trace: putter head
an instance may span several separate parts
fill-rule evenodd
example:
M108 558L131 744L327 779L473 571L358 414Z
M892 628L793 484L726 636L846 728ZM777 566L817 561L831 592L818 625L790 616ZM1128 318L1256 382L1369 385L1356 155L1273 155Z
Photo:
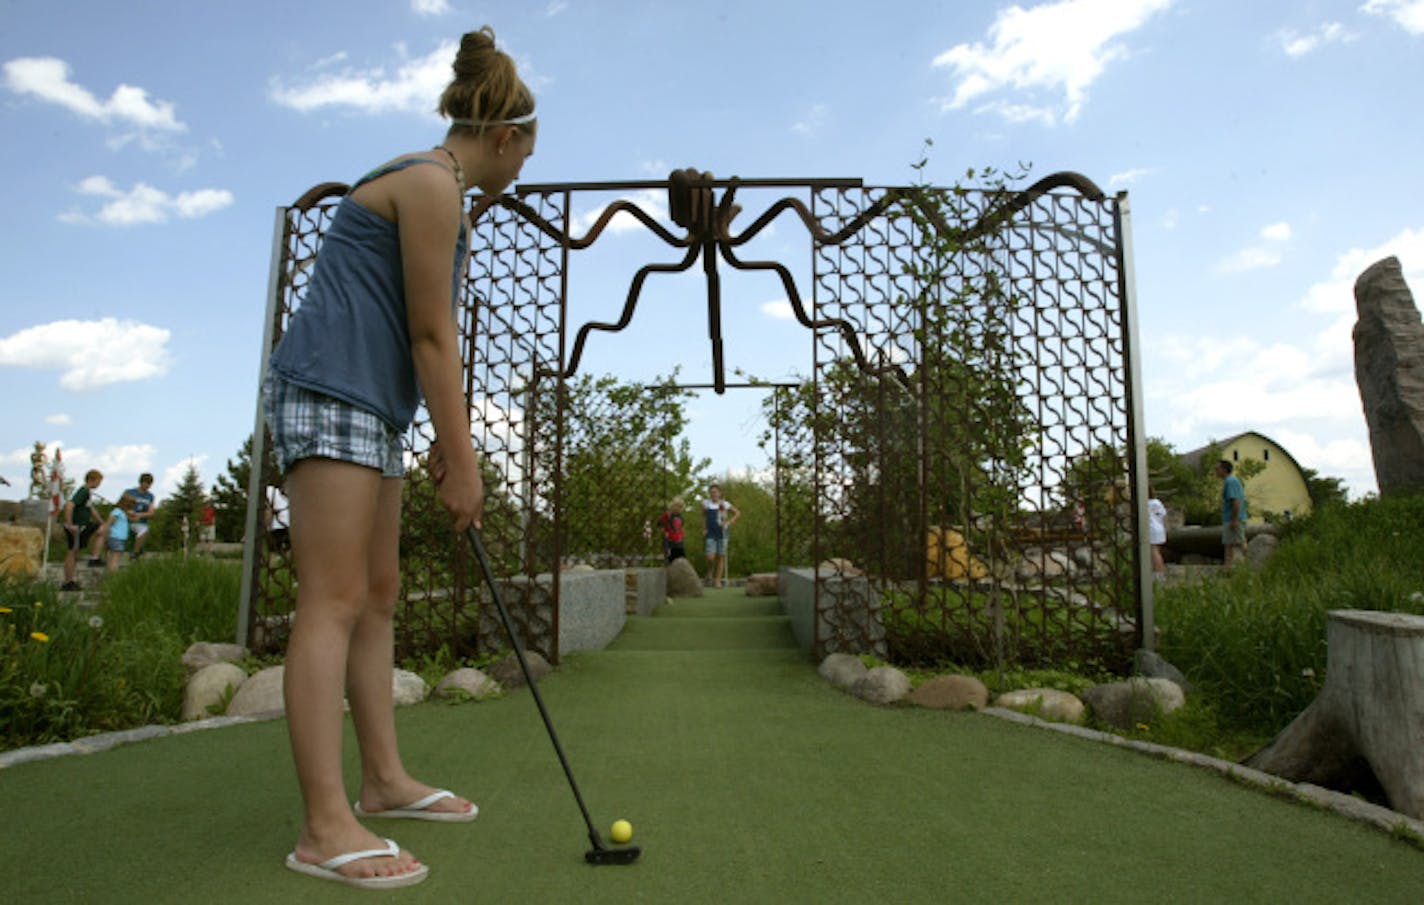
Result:
M641 853L641 848L637 846L629 846L617 848L611 848L600 845L586 852L585 858L588 863L595 865L624 865L634 863Z

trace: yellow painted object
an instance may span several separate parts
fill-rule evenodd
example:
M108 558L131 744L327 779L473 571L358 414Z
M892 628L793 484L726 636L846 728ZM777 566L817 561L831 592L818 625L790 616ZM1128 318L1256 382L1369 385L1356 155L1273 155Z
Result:
M975 580L984 578L987 573L986 567L970 553L962 534L952 529L931 526L928 531L927 550L928 577L952 580Z
M44 542L43 532L38 528L27 525L0 525L0 575L15 575L32 578L39 574Z

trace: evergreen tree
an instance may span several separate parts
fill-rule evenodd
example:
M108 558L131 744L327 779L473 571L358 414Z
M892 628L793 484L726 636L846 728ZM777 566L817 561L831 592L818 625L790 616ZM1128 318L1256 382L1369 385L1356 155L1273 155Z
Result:
M183 546L182 523L185 514L188 519L188 545L192 548L198 535L200 511L209 501L196 466L189 463L176 491L164 500L150 520L150 537L148 549L177 550Z
M216 512L216 535L220 542L242 542L245 530L248 500L248 491L251 474L251 459L253 440L251 435L244 441L235 461L228 458L226 465L226 473L219 475L211 491L211 500ZM267 450L267 474L270 482L277 474L276 463L269 444Z

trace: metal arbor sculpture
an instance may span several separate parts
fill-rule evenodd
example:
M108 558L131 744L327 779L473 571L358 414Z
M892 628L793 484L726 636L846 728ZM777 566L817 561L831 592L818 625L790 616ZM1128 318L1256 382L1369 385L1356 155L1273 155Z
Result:
M862 186L859 180L722 180L687 169L660 181L524 185L498 200L477 225L458 312L474 438L484 457L489 498L485 537L528 647L557 659L561 568L584 516L569 506L566 466L579 441L569 434L568 390L594 335L627 329L649 278L703 267L714 391L727 390L719 263L776 277L811 344L812 373L803 385L776 387L767 407L776 433L781 565L811 568L834 558L855 567L815 571L813 653L873 650L902 659L982 663L1092 661L1113 666L1152 637L1150 583L1145 567L1145 475L1126 196L1109 197L1076 173L1055 174L1024 190ZM470 557L445 523L419 463L434 437L422 411L410 432L398 644L405 653L445 646L462 656L499 637L489 609L481 604ZM575 255L593 245L621 213L683 256L635 270L617 320L570 324ZM343 185L326 183L278 212L263 361L299 302ZM291 603L287 563L266 551L256 505L276 476L254 468L240 635L256 631L278 644ZM788 212L810 237L809 292L782 262L743 260L740 250ZM607 565L638 562L642 516L620 515L599 537ZM610 202L581 236L572 230L584 198L666 191L671 228L626 196ZM742 202L770 191L781 195L739 231L733 227ZM664 443L666 425L653 423L635 443ZM660 486L634 508L645 514L667 496ZM260 410L253 461L263 461Z

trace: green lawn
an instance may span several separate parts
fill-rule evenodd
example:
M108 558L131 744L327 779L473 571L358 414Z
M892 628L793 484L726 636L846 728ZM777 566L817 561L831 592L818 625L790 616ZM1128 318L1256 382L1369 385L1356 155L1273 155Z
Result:
M629 818L645 854L632 867L587 867L582 822L527 691L480 704L427 704L398 713L406 759L416 774L476 799L483 812L474 824L372 823L432 865L430 881L386 896L400 902L680 903L1209 902L1419 902L1424 888L1424 852L1333 814L1279 800L1196 769L979 715L871 707L826 685L794 646L790 630L774 609L731 588L636 619L609 650L572 656L540 686L595 819L603 829L616 818ZM298 876L281 867L296 835L300 811L281 720L157 739L91 755L26 764L0 771L0 820L9 866L0 882L1 902L202 903L300 901L306 905L382 898Z

